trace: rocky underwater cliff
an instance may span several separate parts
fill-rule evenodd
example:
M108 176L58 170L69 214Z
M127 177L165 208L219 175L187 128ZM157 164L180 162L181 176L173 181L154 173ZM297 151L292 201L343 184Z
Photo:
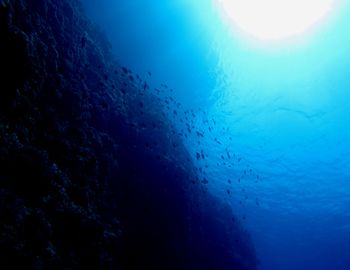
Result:
M148 85L147 78L141 78L114 60L106 38L86 17L78 0L19 0L11 1L1 0L0 11L0 199L0 269L148 269L153 270L188 269L253 270L257 268L257 259L249 236L228 206L210 194L196 172L190 156L170 121L163 98Z

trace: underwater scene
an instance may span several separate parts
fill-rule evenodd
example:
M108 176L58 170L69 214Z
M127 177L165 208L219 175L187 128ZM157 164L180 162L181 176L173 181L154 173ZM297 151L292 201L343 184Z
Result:
M80 0L0 0L0 269L58 269L165 270L350 270L350 30L350 3L343 0Z

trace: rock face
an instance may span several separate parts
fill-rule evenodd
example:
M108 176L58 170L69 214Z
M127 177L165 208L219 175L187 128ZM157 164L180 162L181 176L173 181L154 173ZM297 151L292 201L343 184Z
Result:
M86 18L78 1L22 0L10 1L0 0L0 81L1 85L0 98L0 269L7 269L175 269L256 269L256 258L248 235L234 219L231 210L204 192L198 180L190 158L163 111L159 98L150 92L146 82L113 60L108 43L104 37Z

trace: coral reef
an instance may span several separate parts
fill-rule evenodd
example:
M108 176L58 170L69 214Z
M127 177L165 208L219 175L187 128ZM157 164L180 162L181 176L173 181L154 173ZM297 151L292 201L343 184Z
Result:
M147 83L114 60L106 38L86 17L78 1L13 0L0 2L0 77L1 81L0 108L0 269L230 269L256 269L256 258L248 236L239 223L233 220L231 211L202 190L189 156L163 111L160 103L156 96L148 92Z

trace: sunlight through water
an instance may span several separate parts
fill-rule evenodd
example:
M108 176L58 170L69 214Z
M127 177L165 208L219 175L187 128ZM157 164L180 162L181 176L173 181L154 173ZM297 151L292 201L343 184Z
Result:
M120 0L104 0L110 3L100 14L100 18L112 39L116 55L133 70L145 75L153 86L164 82L173 90L174 100L179 101L176 108L169 107L170 116L196 166L196 170L210 192L230 206L252 237L260 263L259 270L321 270L350 269L350 217L348 210L350 203L350 82L349 78L350 56L349 50L350 34L350 1L340 0L185 0L153 2ZM190 114L194 117L193 122L185 122ZM172 94L165 90L164 98ZM148 70L152 72L152 76L147 75ZM120 8L120 1L125 4Z
M335 0L248 0L218 0L218 3L225 15L238 27L245 32L261 40L278 40L301 34L309 29L324 18L331 10Z

